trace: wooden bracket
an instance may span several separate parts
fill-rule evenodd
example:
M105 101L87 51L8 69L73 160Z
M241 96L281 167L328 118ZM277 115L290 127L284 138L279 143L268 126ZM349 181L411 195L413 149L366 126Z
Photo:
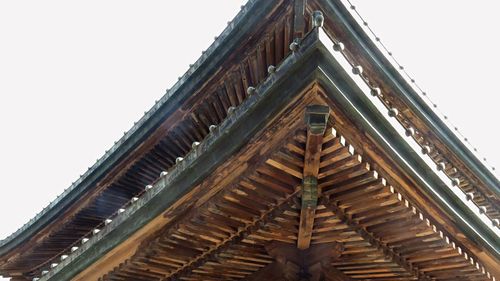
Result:
M338 259L344 249L343 244L334 242L314 245L306 250L300 250L288 243L273 241L265 246L266 250L270 256L274 258L275 262L267 266L246 280L274 280L279 281L283 280L292 281L315 281L324 280L325 276L329 274L328 270L331 268L331 262Z

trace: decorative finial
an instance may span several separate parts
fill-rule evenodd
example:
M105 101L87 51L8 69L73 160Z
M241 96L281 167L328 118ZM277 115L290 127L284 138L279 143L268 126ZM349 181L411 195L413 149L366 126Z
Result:
M256 90L255 87L249 86L247 89L247 94L250 96L254 94L255 94Z
M341 42L336 42L338 43L334 43L333 47L334 51L335 51L339 52L344 50L345 48L344 44Z
M390 108L388 112L388 115L391 117L396 117L399 113L397 109L398 108Z
M200 142L194 141L196 142L193 142L191 147L193 148L191 149L194 149L200 145Z
M424 145L421 150L422 154L428 154L432 151L431 150L430 146L426 145Z
M359 75L363 73L363 69L362 66L356 65L358 66L354 66L352 70L352 73L356 75Z
M313 19L313 23L314 27L322 27L324 23L324 17L322 12L320 11L314 11L312 15Z
M381 94L381 89L378 87L372 87L370 92L372 96L377 97L375 96L380 96Z
M413 136L415 133L415 129L413 127L409 127L405 129L405 135L408 137Z
M267 71L268 69L268 73L271 74L275 73L276 69L277 68L273 65L269 65Z
M447 165L443 162L439 162L436 167L438 171L442 171L445 170L446 166Z
M467 193L466 194L466 200L471 201L474 199L474 194L471 192Z

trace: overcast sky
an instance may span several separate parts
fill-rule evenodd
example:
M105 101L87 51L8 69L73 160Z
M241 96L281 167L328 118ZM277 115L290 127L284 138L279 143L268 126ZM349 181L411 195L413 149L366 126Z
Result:
M139 119L187 69L189 64L194 62L239 10L243 0L181 1L125 1L121 0L59 1L7 1L0 1L0 182L1 186L0 221L0 240L24 224L73 182ZM498 30L498 2L485 0L480 1L382 0L355 0L354 4L375 31L417 81L488 160L493 166L500 166L499 133L499 106L498 73L494 66L500 65Z

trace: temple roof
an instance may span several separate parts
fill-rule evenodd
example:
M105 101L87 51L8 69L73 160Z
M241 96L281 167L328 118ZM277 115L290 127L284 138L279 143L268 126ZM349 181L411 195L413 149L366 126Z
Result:
M493 260L500 256L498 241L499 197L499 181L423 98L414 84L377 46L342 1L308 1L301 33L309 35L293 46L298 24L292 14L298 9L288 1L267 1L255 0L248 2L218 38L165 95L92 167L74 184L27 224L0 243L0 272L15 276L19 273L36 276L56 262L72 248L78 247L70 257L52 270L44 278L55 276L73 276L117 246L173 206L221 164L241 149L253 134L267 128L265 117L271 118L273 111L284 110L307 83L318 83L316 91L330 92L334 91L329 73L320 73L314 69L341 71L352 70L352 77L344 75L352 93L323 97L322 102L327 104L329 98L341 104L341 110L354 119L362 132L371 136L395 162L418 187L419 191L432 198L438 210L433 219L442 218L444 212L460 232L480 245L478 249L487 251ZM323 27L314 28L312 13L321 9L326 19ZM272 95L285 84L297 89L290 92L288 99ZM301 83L288 80L290 74L307 76ZM398 141L397 130L407 135L414 142ZM388 112L394 118L384 119L375 114L376 110ZM374 95L375 102L362 96L363 90ZM407 206L409 212L420 212L420 200L413 209ZM416 200L417 195L409 194L402 202ZM196 170L196 177L187 180L185 174ZM395 263L412 274L407 264ZM183 189L172 186L183 180ZM394 194L405 193L386 187ZM182 213L185 208L178 207L175 214ZM266 99L275 109L266 108ZM326 209L336 207L323 202ZM384 162L371 156L372 162ZM300 142L301 129L296 127ZM333 213L344 212L334 208ZM254 112L267 112L266 116ZM456 239L450 234L446 239ZM82 239L89 240L81 246ZM292 203L288 208L297 209Z

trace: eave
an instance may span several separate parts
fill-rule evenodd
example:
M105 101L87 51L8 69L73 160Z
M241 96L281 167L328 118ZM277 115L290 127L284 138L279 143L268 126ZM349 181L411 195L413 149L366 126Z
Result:
M260 20L276 7L276 3L269 1L257 1L251 0L243 7L241 11L214 42L167 93L118 141L87 171L73 184L25 225L0 242L0 257L6 257L34 237L45 228L50 227L66 211L82 198L92 193L98 183L114 168L133 152L140 147L153 131L160 127L166 119L180 113L186 101L212 76L216 73L227 58L254 30L260 24Z
M490 256L481 256L481 260L490 265L494 265L499 260L498 237L497 231L478 219L479 214L473 212L457 194L451 191L451 187L436 174L425 160L404 136L404 130L393 120L386 117L383 107L370 99L368 86L358 77L349 73L349 65L339 54L330 49L333 43L321 29L315 29L301 43L299 49L282 63L275 73L271 75L256 89L256 93L248 99L227 119L196 149L191 152L173 172L163 178L143 197L69 257L43 277L42 280L69 280L103 257L115 247L134 237L134 233L162 215L167 210L180 198L191 191L218 166L243 147L251 137L264 128L272 121L311 84L317 83L342 112L357 125L357 130L368 136L399 168L405 172L422 192L447 216L464 236L455 238L465 242L472 239L480 249L488 252ZM481 253L476 249L470 249L477 253ZM301 76L305 79L293 79Z
M437 145L447 157L450 165L458 169L457 173L449 173L456 177L465 176L473 190L477 188L482 195L477 199L487 202L476 203L477 207L486 207L490 220L498 219L498 206L500 195L500 182L490 169L486 166L443 120L422 97L412 83L405 77L402 69L398 69L367 34L362 27L350 13L344 1L324 1L318 0L313 7L322 9L325 14L330 15L331 21L326 20L325 27L328 34L345 43L347 47L346 51L351 62L361 65L365 70L374 85L388 90L382 93L392 99L390 101L400 106L400 112L404 112L408 120L413 123L417 122L422 124L413 124L427 134L431 145ZM494 213L493 217L489 215L490 211Z
M186 104L207 80L219 73L222 64L253 30L257 24L263 24L266 15L278 7L278 2L268 1L250 1L230 25L214 43L163 98L100 160L78 181L32 221L9 238L0 243L0 256L4 257L22 249L22 244L34 238L40 231L54 226L54 221L60 220L61 214L78 204L78 200L95 192L96 184L141 146L153 132L162 126L166 119L182 115L189 110ZM370 134L391 158L398 159L398 164L432 200L439 203L439 212L446 212L452 220L456 221L461 232L466 233L468 238L463 238L464 244L468 239L476 242L467 242L490 253L498 254L498 228L492 228L483 214L478 214L477 207L464 200L462 195L449 185L449 181L434 170L432 164L418 154L419 147L412 144L411 140L391 144L392 140L402 137L400 127L390 119L380 116L380 112L384 113L384 108L374 100L372 105L361 91L350 93L351 89L364 88L363 91L370 91L366 86L350 84L347 90L337 94L339 87L333 86L346 84L329 75L339 70L333 66L336 60L327 59L331 52L332 41L317 39L319 43L310 43L315 49L310 51L332 65L319 63L317 58L311 61L301 62L300 68L311 67L311 73L295 70L292 62L302 50L287 60L292 73L308 76L310 83L316 82L327 90L331 97L342 104L342 110L346 111L355 120L359 120L359 128ZM310 1L306 9L314 8L315 3L319 3L326 17L325 31L333 39L341 29L340 36L354 48L346 51L368 70L374 70L368 73L397 96L405 106L404 110L412 111L424 125L432 131L431 137L442 145L449 148L454 157L450 162L458 162L473 178L474 183L486 194L494 194L498 199L498 180L463 144L422 99L377 48L339 1ZM276 79L277 75L273 75L264 82L270 84L269 79ZM344 65L342 69L349 69L350 65ZM264 84L259 87L258 92L263 90ZM187 162L182 162L181 167L185 166ZM386 124L391 120L391 126Z

